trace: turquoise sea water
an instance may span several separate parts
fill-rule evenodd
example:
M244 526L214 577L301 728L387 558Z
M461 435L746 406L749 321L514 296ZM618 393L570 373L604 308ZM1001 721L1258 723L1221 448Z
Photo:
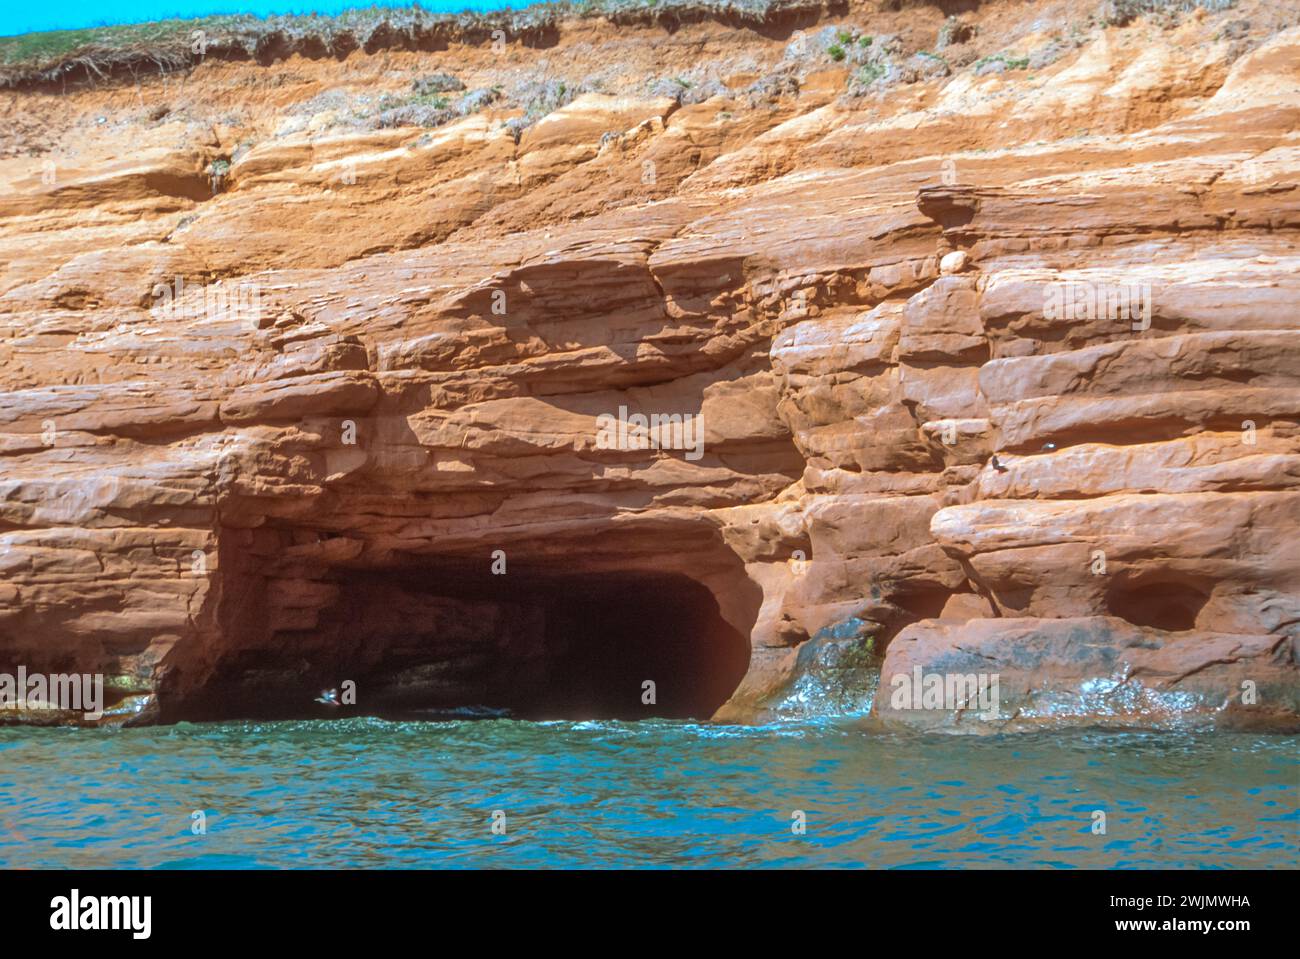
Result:
M798 867L1295 867L1300 864L1297 737L1086 732L984 739L883 735L850 720L745 728L658 721L529 723L504 719L417 722L358 719L317 722L188 724L132 730L0 729L0 865L7 867ZM1093 810L1106 811L1106 835L1093 835ZM806 834L792 833L794 810L806 814ZM191 831L195 809L206 814L206 834ZM505 836L490 831L495 810L505 814Z

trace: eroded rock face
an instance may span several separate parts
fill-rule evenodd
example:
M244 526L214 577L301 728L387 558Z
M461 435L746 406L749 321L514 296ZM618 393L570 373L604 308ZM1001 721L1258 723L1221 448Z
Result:
M511 70L585 62L616 45L630 72L744 52L727 89L778 91L686 101L628 90L586 94L518 133L520 112L496 105L436 129L270 133L322 84L381 84L390 73L435 67L415 52L317 63L202 65L181 89L151 81L143 93L193 117L240 105L243 127L134 123L135 89L15 94L21 118L51 110L115 117L94 140L67 123L48 153L0 160L0 464L0 666L103 673L144 719L302 712L313 690L355 680L361 707L489 706L634 716L641 707L742 722L870 703L884 722L957 732L1096 722L1294 728L1300 715L1300 246L1300 28L1276 32L1243 53L1202 13L1153 43L1138 27L1105 30L1035 74L962 70L867 97L843 97L845 68L827 59L787 85L754 78L790 75L787 42L713 24L588 29L546 51L514 50ZM999 674L1001 711L985 722L963 707L893 708L890 679L916 674ZM672 416L665 448L641 447L603 424ZM455 50L468 88L488 88L501 66L482 49ZM221 152L236 157L215 193L206 170ZM909 11L918 36L940 12Z

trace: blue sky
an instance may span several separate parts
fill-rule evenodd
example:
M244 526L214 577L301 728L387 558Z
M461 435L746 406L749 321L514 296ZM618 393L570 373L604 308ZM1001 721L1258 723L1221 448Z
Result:
M0 35L12 35L36 31L92 27L107 24L138 22L179 17L191 17L224 13L248 13L260 15L292 13L334 13L350 7L366 7L372 5L371 0L199 0L59 0L46 4L21 3L16 0L8 0L0 6ZM525 7L532 0L517 0L513 4L499 0L419 0L425 10L440 12L458 12L465 9L492 9L510 6ZM394 0L385 6L405 6L409 4Z

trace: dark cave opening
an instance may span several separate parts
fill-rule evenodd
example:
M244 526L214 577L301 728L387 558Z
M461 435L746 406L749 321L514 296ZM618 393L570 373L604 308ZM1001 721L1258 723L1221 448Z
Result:
M548 664L548 681L526 710L537 717L631 719L653 717L707 719L731 696L745 674L750 658L749 640L721 618L715 599L706 587L684 576L630 577L602 577L578 591L559 583L558 602L549 608L546 624L546 648L557 653Z
M1177 582L1119 583L1108 592L1106 600L1108 611L1136 626L1153 628L1165 631L1188 631L1194 629L1198 616L1208 600L1208 595L1193 585Z
M641 571L563 573L511 563L506 575L494 575L487 562L431 562L392 571L334 569L329 582L335 596L308 629L279 629L224 656L200 690L172 713L175 719L292 718L354 714L405 717L485 712L529 719L707 719L730 697L746 673L750 656L749 639L725 621L709 588L684 575ZM356 701L339 706L315 703L322 690L341 689L351 682Z

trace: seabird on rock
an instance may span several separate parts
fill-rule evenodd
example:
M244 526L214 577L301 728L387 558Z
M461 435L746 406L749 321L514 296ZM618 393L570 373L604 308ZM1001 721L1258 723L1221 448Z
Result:
M990 462L994 469L1000 472L1007 472L1009 469L1001 464L996 455L993 455Z

